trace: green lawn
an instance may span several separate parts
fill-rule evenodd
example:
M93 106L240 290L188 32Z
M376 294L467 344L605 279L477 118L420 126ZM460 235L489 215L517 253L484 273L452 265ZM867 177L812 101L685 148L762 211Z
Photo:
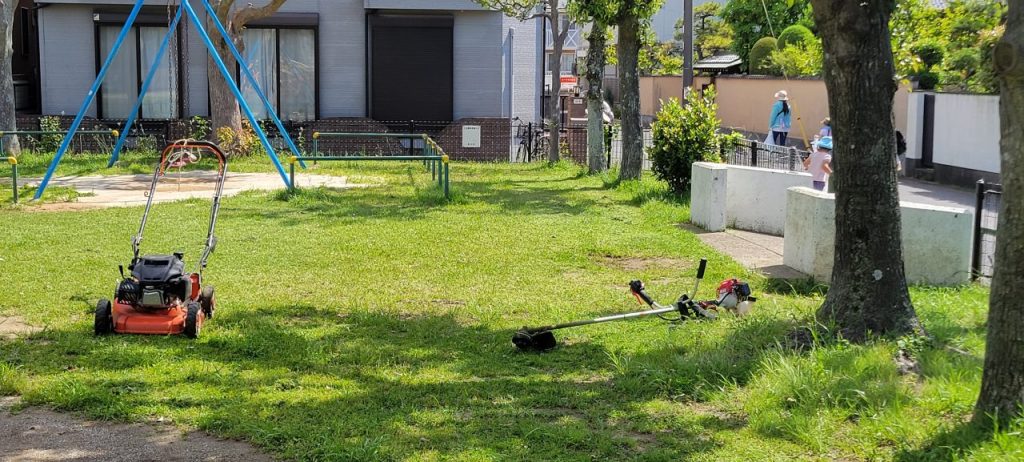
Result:
M852 345L823 336L817 347L801 352L787 347L786 334L809 321L822 296L819 289L805 284L783 290L708 248L677 224L688 220L688 207L666 196L664 185L653 181L615 185L570 166L452 164L453 203L447 203L417 165L367 163L316 168L317 173L343 173L380 184L373 188L248 194L225 199L218 226L220 242L206 279L217 286L219 309L200 339L132 336L92 337L92 310L97 299L112 294L119 264L127 261L140 208L50 213L21 208L0 211L0 314L21 316L45 330L26 339L0 342L0 394L21 394L28 405L47 405L104 420L166 420L249 441L278 456L295 460L951 460L1011 460L1024 458L1023 422L995 432L966 425L980 382L988 290L974 286L958 289L914 288L911 295L935 342L903 339L921 360L921 375L900 376L893 361L897 340ZM671 326L655 319L606 324L562 332L560 348L546 354L518 353L510 343L511 332L520 326L576 319L637 308L626 287L630 278L646 280L652 293L667 301L690 287L695 262L704 255L710 262L702 298L710 297L712 282L731 276L750 278L760 299L753 316ZM156 206L143 247L151 253L183 249L192 263L201 247L208 202L194 200ZM234 169L271 169L253 159Z

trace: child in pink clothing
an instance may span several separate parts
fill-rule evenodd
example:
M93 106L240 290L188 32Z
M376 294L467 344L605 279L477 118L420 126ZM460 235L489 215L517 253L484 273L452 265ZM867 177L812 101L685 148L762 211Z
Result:
M809 155L803 162L804 168L812 174L812 184L815 189L820 191L824 190L829 176L832 172L831 164L832 156L831 154L833 145L831 136L827 136L820 139L816 146L816 150Z

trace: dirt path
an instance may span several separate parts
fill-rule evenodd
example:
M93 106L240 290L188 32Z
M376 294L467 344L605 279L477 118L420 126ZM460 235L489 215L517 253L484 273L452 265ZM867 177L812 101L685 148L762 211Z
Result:
M249 444L242 442L218 439L199 431L183 432L174 426L156 423L148 424L119 424L84 420L71 415L58 413L44 408L35 407L13 412L19 401L18 397L0 397L0 462L70 461L107 461L236 461L257 462L274 460ZM40 328L26 324L20 317L0 316L0 342L35 332Z
M63 461L99 461L110 462L125 461L236 461L257 462L274 460L246 443L219 439L197 431L183 433L173 426L158 424L118 424L82 420L69 415L33 407L11 414L11 408L17 404L18 398L0 397L0 461L10 462Z
M85 195L78 198L76 202L52 203L32 207L33 210L74 210L145 205L152 178L151 174L133 175L61 177L52 179L49 186L60 186L72 188ZM159 184L154 202L166 202L194 198L211 198L216 184L216 174L211 171L193 171L181 173L170 172ZM284 183L279 175L271 173L229 173L223 191L223 196L230 196L248 190L275 190L284 188ZM296 184L300 187L316 187L345 188L362 187L367 185L349 184L346 177L309 174L296 175ZM39 184L39 179L29 179L24 185L34 186Z

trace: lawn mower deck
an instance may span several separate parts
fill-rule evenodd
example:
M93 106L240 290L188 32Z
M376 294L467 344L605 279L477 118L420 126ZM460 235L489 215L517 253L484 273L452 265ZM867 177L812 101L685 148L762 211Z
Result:
M94 333L100 335L112 333L170 335L182 334L193 339L198 336L205 321L213 316L216 304L213 286L204 284L202 272L216 245L215 228L226 172L226 157L217 145L207 142L180 139L166 147L156 168L150 188L147 203L137 235L132 240L134 256L128 267L131 275L125 276L123 265L119 267L122 279L116 289L112 300L100 299L95 310ZM184 254L179 252L169 255L152 255L140 256L139 248L151 208L158 181L169 168L197 162L202 151L216 155L219 163L218 176L205 246L195 272L185 272Z

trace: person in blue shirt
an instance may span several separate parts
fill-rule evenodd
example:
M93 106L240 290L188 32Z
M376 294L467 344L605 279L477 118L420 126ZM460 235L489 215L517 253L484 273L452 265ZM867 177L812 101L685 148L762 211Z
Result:
M773 144L784 146L791 127L791 110L788 101L788 95L785 90L781 90L775 93L776 101L772 108L769 125L772 135Z

